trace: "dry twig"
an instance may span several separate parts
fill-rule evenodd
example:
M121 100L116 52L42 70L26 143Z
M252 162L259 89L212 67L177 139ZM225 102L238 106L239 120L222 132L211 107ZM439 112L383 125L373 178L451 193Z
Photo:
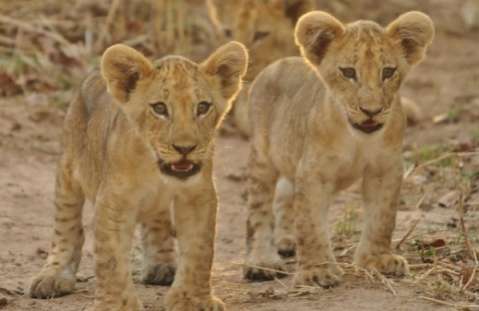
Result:
M457 308L468 309L478 309L479 307L479 305L475 305L471 304L468 305L464 304L460 304L452 303L445 301L429 297L424 296L420 296L419 298L433 302L439 304L453 307Z
M442 155L434 159L425 162L418 165L412 170L408 176L411 176L414 171L416 171L421 168L424 168L431 165L449 158L454 156L463 157L468 157L472 156L479 155L479 152L450 152L448 153L442 154Z
M115 17L120 6L121 0L114 0L111 5L109 9L105 24L102 30L98 40L96 44L96 48L99 50L104 44L105 42L111 26Z
M16 27L25 31L43 35L48 37L54 40L55 41L65 45L71 45L71 43L66 39L58 33L56 32L47 31L42 28L34 26L25 22L3 15L0 14L0 23L8 24Z
M399 250L401 246L409 237L415 229L420 221L422 217L422 215L415 220L414 220L411 226L407 232L403 237L398 243L396 246L396 250ZM424 195L419 199L417 203L416 202L415 210L418 210L424 200L426 196L426 194L422 194Z

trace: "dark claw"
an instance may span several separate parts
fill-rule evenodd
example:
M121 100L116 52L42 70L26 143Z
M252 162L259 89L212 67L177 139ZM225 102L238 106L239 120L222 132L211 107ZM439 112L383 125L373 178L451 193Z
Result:
M278 250L278 254L284 258L287 258L294 257L296 253L294 248L292 249L280 249Z
M247 270L244 276L247 279L254 282L259 282L270 281L274 279L275 278L283 278L287 276L287 274L281 272L271 273L267 271L258 269L247 269Z
M173 283L176 271L175 267L171 265L157 265L152 269L150 270L143 280L145 284L165 286L169 286Z

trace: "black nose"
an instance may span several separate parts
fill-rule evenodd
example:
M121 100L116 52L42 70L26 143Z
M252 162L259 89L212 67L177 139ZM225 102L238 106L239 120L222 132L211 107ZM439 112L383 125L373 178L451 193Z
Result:
M196 147L196 145L186 146L180 146L173 144L173 148L178 152L183 155L186 155L193 151Z
M374 109L360 107L360 110L369 117L372 117L380 113L383 109L381 106L380 108L373 110Z

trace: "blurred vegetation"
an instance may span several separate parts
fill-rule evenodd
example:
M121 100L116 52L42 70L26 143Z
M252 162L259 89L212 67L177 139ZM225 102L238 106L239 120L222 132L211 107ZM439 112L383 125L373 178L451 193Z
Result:
M250 81L265 66L278 58L297 53L291 34L296 20L304 12L317 8L331 12L345 21L361 18L369 18L385 23L404 11L412 9L427 9L432 1L398 0L377 1L373 0L356 1L352 0L130 0L24 0L18 1L0 0L0 96L9 96L30 92L45 92L69 90L96 64L103 50L111 44L121 42L129 45L152 57L159 57L172 53L183 55L197 61L202 59L216 47L228 40L235 39L245 43L252 53ZM454 120L456 112L451 110L449 119ZM450 23L448 27L456 27L456 23Z

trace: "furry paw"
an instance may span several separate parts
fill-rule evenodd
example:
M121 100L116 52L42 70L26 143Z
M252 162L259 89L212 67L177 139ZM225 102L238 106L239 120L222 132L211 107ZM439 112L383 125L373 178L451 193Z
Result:
M296 245L295 240L293 236L284 236L277 239L279 240L276 243L278 254L285 258L290 257L294 257L295 255L295 249Z
M60 271L49 269L41 272L33 279L30 286L29 293L30 297L34 298L45 299L63 296L72 293L75 287L76 279L74 275L66 271Z
M145 284L168 286L172 284L174 280L176 270L176 266L173 264L158 264L153 266L145 268L144 274L142 279Z
M300 269L297 273L294 279L294 284L297 286L305 285L310 286L316 286L318 285L325 288L333 287L337 285L341 282L344 272L337 264L333 263L329 264L326 264L319 266L314 267L310 269Z
M143 311L144 309L138 297L135 295L130 294L128 297L121 296L96 298L95 301L94 306L91 306L84 311Z
M265 281L272 280L276 278L286 277L286 268L284 264L278 256L275 254L266 258L251 258L246 261L244 268L244 277L249 280L254 281Z
M173 289L166 295L166 309L169 311L225 311L226 309L222 301L217 298L213 296L201 297L196 297L183 290Z
M376 270L386 275L403 276L408 273L409 270L407 260L403 257L398 255L392 254L382 254L378 255L374 255L358 256L355 261L355 264L359 266L368 270Z

